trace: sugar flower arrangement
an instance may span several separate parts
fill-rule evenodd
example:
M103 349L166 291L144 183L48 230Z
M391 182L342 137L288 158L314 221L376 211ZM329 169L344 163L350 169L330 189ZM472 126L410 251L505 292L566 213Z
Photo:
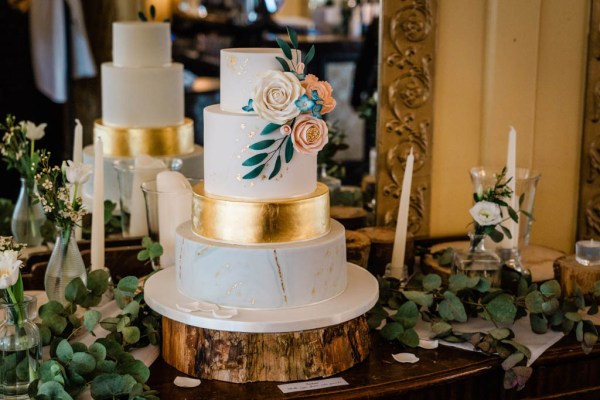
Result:
M17 124L14 116L8 115L4 123L0 123L0 129L5 131L0 144L0 153L8 169L15 169L25 181L30 193L33 192L35 177L36 172L42 156L45 151L35 150L35 142L44 137L46 124L36 125L29 121L22 121Z
M283 161L288 164L292 159L295 151L306 154L314 154L321 150L328 143L328 128L322 116L333 110L336 105L329 82L319 80L315 75L304 73L305 68L314 57L315 51L313 45L301 61L299 54L297 33L288 27L288 34L292 47L285 41L278 38L277 42L286 58L276 57L284 71L268 70L259 78L252 97L243 109L247 112L256 112L260 118L269 122L260 134L270 138L255 142L248 147L252 150L265 150L246 159L241 165L254 168L243 177L243 179L253 179L260 175L274 158L275 162L267 179L272 179L279 174ZM269 136L278 133L279 137Z
M512 189L508 185L511 178L506 180L506 169L505 166L497 176L495 185L485 190L480 185L477 190L473 195L475 204L469 211L474 220L475 235L480 237L480 241L484 236L488 236L495 242L501 242L505 236L512 238L511 231L501 224L509 218L518 223L518 214L507 202L512 197L513 193ZM503 208L505 208L508 216L505 215ZM477 246L477 242L472 245Z
M62 229L66 237L70 235L72 227L80 222L86 211L83 206L80 191L83 185L89 178L92 172L92 167L86 164L70 161L63 162L62 167L49 165L47 156L43 156L41 160L41 166L40 171L36 176L39 194L38 199L42 205L48 219L52 221L56 227Z

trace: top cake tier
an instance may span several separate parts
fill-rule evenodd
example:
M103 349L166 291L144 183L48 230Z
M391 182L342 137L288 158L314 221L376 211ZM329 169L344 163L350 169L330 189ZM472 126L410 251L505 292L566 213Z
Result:
M268 70L282 70L281 64L277 61L276 56L285 59L282 49L276 48L232 48L221 50L220 57L220 91L221 100L220 107L223 111L239 113L243 113L242 107L246 106L254 91L255 84L262 73ZM302 53L297 50L293 50L295 59L300 59Z
M169 65L171 62L171 53L170 24L163 22L115 22L113 25L113 64L118 67L157 67Z

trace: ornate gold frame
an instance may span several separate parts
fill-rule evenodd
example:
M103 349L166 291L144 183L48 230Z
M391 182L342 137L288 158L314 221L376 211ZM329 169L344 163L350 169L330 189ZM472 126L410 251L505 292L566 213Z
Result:
M580 194L579 198L577 236L580 239L589 238L600 239L600 100L600 32L598 28L600 21L600 0L593 0L590 17L586 85L585 102L580 173Z
M408 227L409 231L415 235L423 236L429 233L429 215L430 201L433 112L433 95L432 88L434 71L435 33L436 25L435 20L437 0L382 0L380 23L379 111L377 149L378 154L377 169L377 198L376 219L378 225L395 226L399 200L406 159L412 147L415 157Z

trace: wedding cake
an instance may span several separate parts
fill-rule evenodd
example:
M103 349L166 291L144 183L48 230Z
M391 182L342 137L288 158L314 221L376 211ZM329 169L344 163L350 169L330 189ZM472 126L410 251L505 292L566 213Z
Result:
M178 158L183 160L182 172L186 175L198 178L202 176L203 164L203 151L201 147L194 144L193 121L184 117L184 98L183 65L171 61L171 43L170 24L163 22L138 22L114 22L113 27L113 61L102 64L101 71L102 118L95 122L94 139L101 138L104 148L105 162L106 198L118 204L119 196L116 173L113 166L115 160L131 159L140 154L145 154L166 159ZM84 150L84 162L93 164L93 146L87 146ZM83 192L92 193L93 183L90 182Z
M345 231L343 226L330 218L328 187L317 182L317 154L328 142L328 130L322 116L336 107L330 85L303 71L314 54L312 49L302 58L294 34L290 36L294 49L278 41L281 49L227 49L221 51L221 103L204 109L204 138L205 142L204 181L193 187L192 219L176 229L175 266L158 272L145 283L145 299L153 309L163 315L163 356L167 363L190 375L234 382L261 380L295 380L330 375L344 370L366 358L369 349L368 327L364 315L378 300L378 283L369 272L346 261ZM314 351L322 355L322 362L314 362Z

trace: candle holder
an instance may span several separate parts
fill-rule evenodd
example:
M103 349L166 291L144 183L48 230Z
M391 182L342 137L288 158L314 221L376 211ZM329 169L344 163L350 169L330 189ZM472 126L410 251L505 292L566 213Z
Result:
M499 248L496 250L501 260L502 265L506 266L518 272L524 276L527 277L531 275L531 272L523 265L521 261L521 257L519 248Z
M576 244L576 261L581 264L585 266L596 266L600 265L600 241L595 241L592 239L588 240L578 241Z

